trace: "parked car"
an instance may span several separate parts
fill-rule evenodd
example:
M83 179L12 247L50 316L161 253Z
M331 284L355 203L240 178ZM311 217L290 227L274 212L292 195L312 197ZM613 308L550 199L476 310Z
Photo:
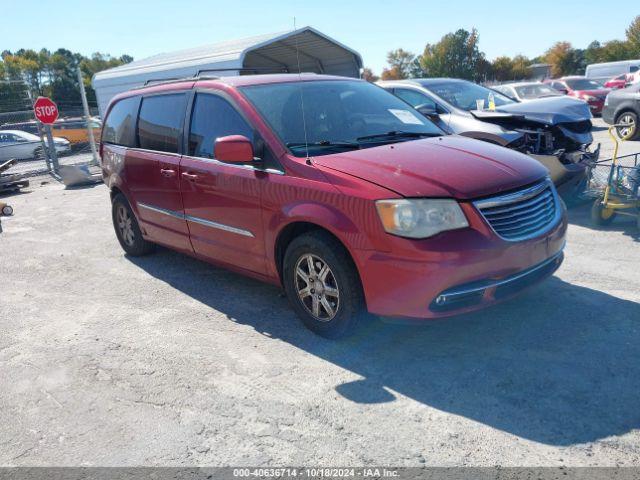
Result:
M460 136L449 136L396 97L365 81L329 76L284 74L181 81L146 87L118 95L111 102L105 117L101 146L103 177L110 190L115 233L124 251L133 256L148 254L156 243L283 287L294 309L308 327L322 336L337 337L350 332L366 311L379 316L425 319L446 316L481 308L507 298L551 274L561 263L566 230L566 213L545 168L524 154Z
M628 79L629 74L622 74L617 76L610 79L604 83L604 88L615 89L625 88L629 82Z
M81 118L67 118L57 120L52 126L52 134L68 140L72 145L89 142L89 138L85 120ZM2 126L0 130L20 130L38 135L38 128L35 121L29 121L27 122L9 123ZM93 116L90 120L95 140L99 139L101 134L101 120Z
M490 87L515 101L525 102L541 98L558 97L564 94L555 90L549 86L539 82L520 82L516 83L509 83Z
M598 159L598 150L590 152L589 147L593 140L591 132L591 115L586 103L563 96L519 103L499 93L468 81L448 78L434 78L378 82L382 87L398 96L448 132L482 140L526 153L545 165L549 170L556 187L569 199L581 186L585 178L587 164ZM494 96L496 111L477 111L477 100L488 106L490 94Z
M640 59L628 60L591 64L586 66L585 76L590 79L600 82L604 82L613 77L624 74L633 74L640 71Z
M607 96L603 113L603 120L609 124L622 124L625 125L616 129L620 137L626 140L635 140L640 139L640 130L639 126L640 112L640 83L637 83L627 88L614 91Z
M589 106L591 112L594 116L601 114L605 99L610 90L597 81L580 76L573 76L569 77L564 77L557 79L548 79L543 82L560 92L572 97L585 101Z
M42 156L42 143L40 137L20 130L0 130L0 161L5 161L11 159L23 160L37 158ZM70 143L63 138L53 137L56 152L60 155L70 152ZM46 139L44 144L48 146L48 142Z

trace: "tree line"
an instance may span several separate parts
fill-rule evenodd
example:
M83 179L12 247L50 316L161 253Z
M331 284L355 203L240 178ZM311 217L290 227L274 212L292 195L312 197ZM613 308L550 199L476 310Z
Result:
M400 48L387 53L388 67L383 69L379 78L370 68L365 68L363 77L371 81L424 77L450 77L467 79L478 82L519 80L530 77L530 65L543 63L550 64L552 77L584 73L587 64L640 58L640 16L636 16L627 29L625 40L613 40L602 44L595 40L584 49L574 48L569 42L561 41L557 42L541 55L532 59L519 54L513 57L501 56L489 61L479 47L479 36L476 28L469 31L462 29L446 34L436 43L426 45L422 53L418 55Z
M569 42L557 42L542 55L531 59L519 54L513 57L501 56L490 62L479 48L479 36L476 28L469 31L461 29L443 36L437 43L427 44L421 54L416 55L401 48L390 51L387 55L388 66L381 73L381 79L399 79L417 77L452 77L480 81L506 81L528 78L531 64L548 63L551 67L551 73L554 77L572 74L583 74L586 64L640 58L640 15L627 27L625 40L613 40L602 44L596 40L583 49L574 48ZM60 47L56 51L23 49L13 52L6 50L0 54L0 113L30 109L29 98L25 90L29 90L32 95L41 95L51 97L62 110L77 109L81 101L76 69L81 69L89 102L95 104L95 93L90 83L94 73L130 62L134 59L128 55L113 57L107 54L95 53L88 57ZM367 80L374 81L380 78L366 67L363 76Z
M45 49L38 51L27 49L21 49L14 52L6 50L0 54L0 112L15 111L30 107L26 89L33 95L40 95L52 98L59 106L61 110L78 108L82 104L77 76L77 67L81 69L89 104L95 104L95 93L91 85L91 80L94 73L130 62L134 59L128 55L116 57L100 53L95 53L88 57L63 48L53 51Z

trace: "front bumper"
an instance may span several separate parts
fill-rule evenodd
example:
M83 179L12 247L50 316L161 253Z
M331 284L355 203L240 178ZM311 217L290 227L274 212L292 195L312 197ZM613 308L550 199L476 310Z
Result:
M565 198L574 195L586 177L588 167L595 164L599 158L600 146L598 146L595 151L591 152L587 151L578 151L567 153L563 153L564 163L557 155L538 155L530 154L530 156L540 162L549 170L549 174L559 194Z
M614 124L615 122L614 113L614 109L607 105L603 108L602 113L602 118L604 122L610 125Z
M567 226L566 211L563 211L560 221L547 233L526 241L510 242L499 238L491 229L470 204L461 204L470 224L469 228L442 233L432 238L418 241L394 237L390 239L391 247L390 252L355 250L353 254L362 282L368 310L375 315L413 319L426 319L450 316L479 309L503 300L545 277L528 277L529 282L517 282L522 288L498 288L485 288L483 294L472 304L458 305L454 308L444 310L437 306L436 299L445 292L470 284L494 285L523 273L554 258L559 258L564 246Z
M541 263L523 271L499 280L488 279L457 286L442 292L437 296L430 306L431 311L442 312L450 311L479 304L486 298L492 298L496 299L507 298L552 275L560 266L564 258L563 250Z
M601 114L602 111L604 106L604 100L597 100L599 101L587 102L590 110L593 115L597 115Z

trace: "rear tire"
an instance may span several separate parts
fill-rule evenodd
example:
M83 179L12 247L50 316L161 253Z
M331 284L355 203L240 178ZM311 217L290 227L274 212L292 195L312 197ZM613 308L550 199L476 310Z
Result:
M117 238L121 246L126 253L132 256L142 256L151 253L155 248L156 245L144 239L135 216L131 208L129 203L123 194L119 193L112 199L112 219Z
M44 149L41 147L36 147L38 148L34 149L33 156L32 158L36 160L45 160L45 158Z
M283 263L283 278L285 290L291 305L306 327L322 337L333 339L344 337L354 333L358 324L367 316L364 306L364 297L358 273L352 259L344 246L328 233L323 231L313 231L295 238L287 248Z
M602 198L597 198L594 202L591 209L591 218L593 223L598 226L606 226L610 224L614 219L616 215L614 210L605 208L602 204Z
M626 141L631 141L640 138L640 130L638 124L638 116L635 112L628 111L620 113L614 122L617 124L622 123L629 126L623 127L617 127L616 129L619 137Z

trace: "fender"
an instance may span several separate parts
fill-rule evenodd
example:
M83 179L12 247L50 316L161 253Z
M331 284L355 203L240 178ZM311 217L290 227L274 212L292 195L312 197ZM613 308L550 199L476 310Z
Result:
M276 247L278 239L286 227L294 223L301 222L313 224L330 232L345 246L352 258L356 258L354 250L372 250L377 248L366 234L367 228L358 226L344 213L332 205L325 205L310 201L294 203L284 206L282 210L276 213L265 222L265 242L267 261L270 270L277 275L276 256Z

